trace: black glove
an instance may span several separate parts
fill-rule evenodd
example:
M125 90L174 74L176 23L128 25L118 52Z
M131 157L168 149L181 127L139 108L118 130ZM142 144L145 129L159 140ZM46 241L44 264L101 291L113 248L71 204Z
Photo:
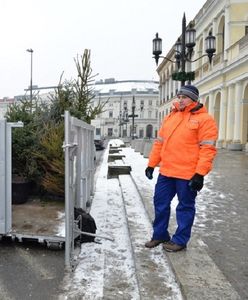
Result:
M153 178L153 174L154 168L150 167L147 167L145 171L145 174L148 179L152 179Z
M203 188L204 178L203 176L197 173L190 179L189 185L191 190L194 191L199 191Z

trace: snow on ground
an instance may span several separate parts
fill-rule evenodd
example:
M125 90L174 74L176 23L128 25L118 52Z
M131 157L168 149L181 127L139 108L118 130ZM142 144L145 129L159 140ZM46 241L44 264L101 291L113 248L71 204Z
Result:
M107 162L108 152L106 148L101 166L99 167L95 193L92 207L90 213L95 218L98 229L96 233L114 237L115 241L101 240L97 243L82 244L79 259L79 263L74 273L67 277L65 281L65 286L66 296L63 296L59 299L102 299L104 291L104 280L110 287L113 281L119 278L119 282L123 282L128 281L128 287L124 289L126 294L123 294L123 286L114 286L116 299L139 299L133 259L131 253L132 250L128 236L128 231L125 225L125 211L122 205L122 200L118 190L119 186L117 179L106 180L108 164ZM150 197L152 202L153 194L158 174L158 168L155 169L153 179L149 181L145 176L145 170L148 160L139 153L134 151L134 149L129 147L122 148L122 152L125 156L125 162L132 166L132 175L137 185L145 192L147 197ZM205 184L203 190L198 194L196 202L197 210L194 227L196 231L205 230L205 224L209 221L207 217L206 210L214 210L216 206L213 199L218 197L224 201L227 196L219 192L212 189L214 184L211 173L205 177ZM168 280L177 295L177 286L173 281L173 275L168 274ZM157 250L154 251L154 259L160 262L166 263ZM147 225L147 220L143 220L146 228L148 239L152 231L151 225ZM177 196L172 200L172 217L175 213L175 208L177 204ZM112 140L110 143L114 146L119 146L122 142L118 140ZM106 253L115 253L113 261L110 261ZM64 235L63 223L60 229L58 235ZM138 206L130 208L137 211L141 208L137 207ZM137 243L144 243L143 236L139 242L137 239ZM146 218L145 214L139 213L138 215ZM175 299L180 299L179 293ZM117 278L113 278L113 272ZM214 176L219 176L213 172Z
M118 184L117 180L111 180L111 190L107 178L107 159L108 153L105 151L103 162L99 171L96 186L92 207L90 212L97 224L97 233L105 236L114 237L114 242L106 240L101 240L97 243L86 243L81 245L81 252L79 256L79 263L75 271L67 280L65 289L67 292L63 299L103 299L104 277L107 282L115 279L108 277L108 270L110 272L112 267L118 265L119 272L114 276L119 276L122 282L125 281L129 283L129 287L126 292L130 295L129 299L138 299L138 292L136 286L136 278L131 253L131 247L128 240L128 231L125 225L124 210L121 204L122 199L120 193L118 195ZM113 255L113 261L109 261L105 253L110 253L115 251L115 258ZM117 285L115 293L123 297L121 287L119 291Z
M107 161L108 153L106 149L98 174L92 207L90 212L96 221L97 227L97 233L106 236L113 237L114 241L96 239L97 243L86 243L81 245L81 251L79 257L79 262L74 273L68 274L64 281L64 292L59 299L103 299L103 293L107 293L116 299L139 299L137 280L134 262L132 256L132 250L129 238L129 233L126 224L125 209L122 203L122 197L119 191L119 183L117 179L107 180L107 173L108 165ZM181 299L179 287L175 281L174 274L170 273L170 268L163 255L154 249L152 256L155 262L159 264L164 264L163 269L167 269L168 284L175 296L168 299ZM137 154L130 148L126 148L126 155L135 160L132 164L133 170L140 170L141 175L140 179L145 181L144 185L148 183L152 191L154 187L155 179L149 183L143 176L146 161L140 154L137 160ZM142 233L136 242L143 245L146 240L149 236L151 231L151 226L146 218L145 213L140 211L141 207L136 205L130 208L140 216L139 221L143 224L147 234ZM119 140L111 141L113 146L118 145ZM61 235L63 226L61 226L60 231L57 235ZM126 283L127 287L122 285Z

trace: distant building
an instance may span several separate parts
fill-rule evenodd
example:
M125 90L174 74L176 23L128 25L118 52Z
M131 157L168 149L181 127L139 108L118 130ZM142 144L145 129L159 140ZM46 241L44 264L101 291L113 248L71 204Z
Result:
M15 98L11 98L5 97L1 99L0 100L0 119L3 119L7 111L9 105L13 104L16 101Z
M4 118L9 106L18 103L16 104L21 103L22 100L26 100L29 99L29 96L25 95L18 95L16 96L12 97L14 98L5 97L1 99L0 100L0 119Z
M95 83L94 87L95 91L95 97L92 105L95 106L99 103L103 103L107 102L102 113L90 123L96 127L96 136L107 137L124 137L147 138L151 138L157 136L158 124L157 120L158 114L157 108L158 106L158 82L154 81L131 80L121 81L116 81L112 78L110 79L102 80Z

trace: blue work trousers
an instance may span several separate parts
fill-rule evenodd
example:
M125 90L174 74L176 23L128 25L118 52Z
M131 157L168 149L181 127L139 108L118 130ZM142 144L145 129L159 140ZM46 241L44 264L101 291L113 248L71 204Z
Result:
M179 245L186 245L190 238L191 234L191 229L194 221L195 211L195 199L198 193L191 191L188 185L189 184L189 180L167 177L160 174L157 181L155 188L154 200L155 218L153 224L153 235L152 239L159 240L164 240L166 241L170 239L170 235L168 231L168 227L169 223L171 207L171 201L177 193L178 199L178 204L176 208L176 212L177 228L175 234L172 236L171 241Z

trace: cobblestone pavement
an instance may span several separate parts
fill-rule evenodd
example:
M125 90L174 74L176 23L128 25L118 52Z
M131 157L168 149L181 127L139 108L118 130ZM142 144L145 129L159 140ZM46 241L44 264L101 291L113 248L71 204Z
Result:
M197 215L194 230L200 233L202 239L208 246L209 254L217 265L240 295L242 299L248 299L248 287L247 283L248 277L248 232L247 228L248 214L248 153L236 151L219 150L215 161L213 170L206 179L205 192L199 194L197 202Z

